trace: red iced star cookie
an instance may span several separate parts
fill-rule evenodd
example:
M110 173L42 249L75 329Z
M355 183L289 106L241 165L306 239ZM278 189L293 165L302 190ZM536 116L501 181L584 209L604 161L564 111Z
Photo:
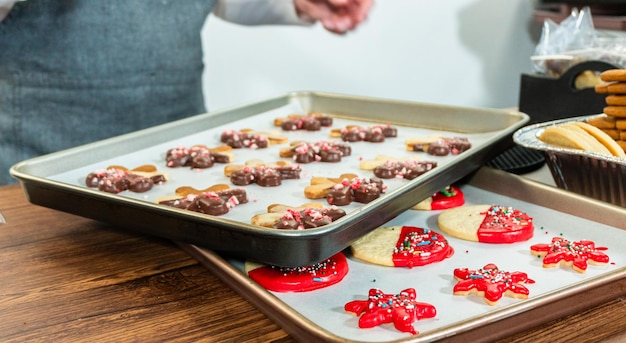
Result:
M527 299L530 291L520 283L527 283L531 284L535 282L528 278L526 273L520 272L508 272L500 270L495 264L487 264L482 269L472 270L465 268L458 268L454 270L454 276L456 280L460 280L454 287L453 291L455 295L461 295L476 294L483 297L488 304L493 306L505 295L515 298Z
M455 187L450 185L436 193L412 207L413 210L441 210L453 208L461 206L465 203L464 197L464 193L459 189Z
M394 267L408 267L421 266L441 261L453 255L454 251L444 236L431 230L417 227L407 226L391 226L389 227L381 227L371 232L354 242L351 246L351 250L354 256L367 262L380 265Z
M532 238L534 229L533 221L532 217L521 211L510 207L495 205L473 205L454 208L443 211L438 217L438 225L441 230L448 234L465 240L489 243L511 243L525 241Z
M278 292L306 292L330 286L340 282L348 272L348 264L344 255L340 252L332 256L324 261L310 266L296 267L282 267L262 265L246 261L244 268L249 277L268 290Z
M603 265L609 262L609 257L601 251L605 250L609 250L605 247L596 247L594 241L584 240L573 242L560 237L553 237L551 244L538 244L532 245L530 249L532 254L543 258L543 267L547 268L556 267L561 264L570 266L579 273L584 273L589 265L587 264Z
M404 332L408 332L414 335L418 333L413 326L412 323L424 318L433 318L436 314L436 309L433 305L416 301L416 291L412 288L405 289L398 294L385 294L380 289L372 288L369 292L368 300L357 300L349 302L344 306L345 311L353 313L360 317L358 322L360 328L371 328L381 324L392 323L397 330Z

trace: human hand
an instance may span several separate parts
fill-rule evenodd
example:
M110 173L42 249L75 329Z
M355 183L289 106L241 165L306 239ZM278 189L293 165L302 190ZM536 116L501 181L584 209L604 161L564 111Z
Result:
M299 16L304 19L311 21L319 21L327 31L339 34L343 34L354 29L367 18L369 12L375 0L294 0L294 4Z

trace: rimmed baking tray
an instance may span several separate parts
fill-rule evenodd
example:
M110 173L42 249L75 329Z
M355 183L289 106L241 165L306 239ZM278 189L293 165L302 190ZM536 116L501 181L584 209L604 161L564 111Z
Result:
M305 293L280 293L267 291L246 276L242 271L244 261L227 257L194 245L180 244L182 248L213 272L296 339L305 342L427 342L444 340L448 342L489 342L608 301L626 294L626 209L582 196L495 169L484 167L456 184L465 192L467 204L497 204L519 208L534 217L535 233L529 241L511 244L490 244L464 241L453 237L445 236L456 252L452 257L438 263L410 269L378 266L359 261L350 254L349 249L344 251L348 258L349 272L341 282L327 288ZM420 320L412 324L419 333L415 336L395 330L392 324L385 324L369 329L358 329L358 317L344 312L343 305L352 300L365 300L370 288L378 288L387 293L395 294L406 288L415 288L418 301L434 305L437 310L436 318ZM454 268L479 268L488 263L494 263L503 270L525 272L536 283L524 285L531 291L528 299L515 299L504 296L495 306L489 306L478 296L456 296L452 294L455 281L452 275ZM542 260L530 254L530 245L540 243L549 243L552 237L562 237L572 241L586 239L593 240L597 246L607 247L610 262L603 266L590 265L585 273L577 273L570 267L542 268ZM442 233L436 225L436 217L442 211L418 211L408 210L391 221L386 225L409 225L423 227Z
M626 159L580 150L564 148L544 143L538 138L547 127L577 121L586 121L592 118L605 115L603 114L574 117L529 125L516 131L513 136L514 142L523 147L543 152L546 156L547 164L557 186L570 191L614 204L619 206L626 207Z
M457 107L315 92L295 92L237 107L198 116L24 161L12 167L11 174L20 181L31 203L111 223L144 233L193 244L276 265L295 266L316 263L347 247L350 242L391 219L421 200L476 169L512 143L511 134L529 120L527 115L516 111ZM250 202L236 207L224 216L215 217L156 204L158 196L173 194L177 187L187 185L201 190L218 183L229 183L220 164L205 170L192 170L188 168L166 168L164 160L165 151L173 147L201 144L211 147L218 146L221 133L227 129L253 128L258 131L277 130L273 120L294 113L318 112L332 116L334 129L354 125L368 126L377 123L389 124L398 128L398 137L381 143L351 142L352 155L337 163L314 163L302 165L302 179L285 181L278 187L245 186ZM274 230L251 225L250 218L255 214L266 211L267 205L277 203L295 206L311 201L302 196L311 176L337 177L342 173L354 173L360 176L374 176L358 168L360 160L373 158L380 154L398 157L416 154L422 159L437 160L437 168L412 180L384 180L389 189L382 197L368 204L354 203L344 208L348 215L333 223L319 228L300 231ZM131 169L143 164L152 164L170 177L168 182L145 193L136 194L128 192L110 194L85 187L84 179L88 173L112 165L121 165ZM464 136L474 145L463 154L438 157L406 151L405 138L422 137L433 133L448 136ZM278 150L285 145L278 145L263 149L237 149L234 163L243 163L251 158L269 162L280 160ZM329 140L329 128L314 132L282 132L292 141L310 141Z

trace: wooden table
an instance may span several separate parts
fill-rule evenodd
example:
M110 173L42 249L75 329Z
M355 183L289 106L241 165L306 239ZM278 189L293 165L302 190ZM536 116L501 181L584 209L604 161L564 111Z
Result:
M293 338L227 286L222 281L173 243L166 240L132 234L98 222L29 204L18 185L0 186L0 211L8 223L0 225L0 342L59 342L78 341L101 342L203 341L216 342L293 342ZM618 341L626 338L626 296L502 339L507 342L536 342L544 339L553 342L581 342Z

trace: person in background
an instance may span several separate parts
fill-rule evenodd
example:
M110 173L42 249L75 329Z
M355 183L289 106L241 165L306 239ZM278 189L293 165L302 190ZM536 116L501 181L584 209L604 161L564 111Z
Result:
M206 112L202 90L203 60L201 30L210 12L227 21L245 25L285 24L309 26L318 22L331 33L343 34L355 29L366 19L375 0L106 0L0 0L0 185L14 182L9 173L10 166L22 160Z

